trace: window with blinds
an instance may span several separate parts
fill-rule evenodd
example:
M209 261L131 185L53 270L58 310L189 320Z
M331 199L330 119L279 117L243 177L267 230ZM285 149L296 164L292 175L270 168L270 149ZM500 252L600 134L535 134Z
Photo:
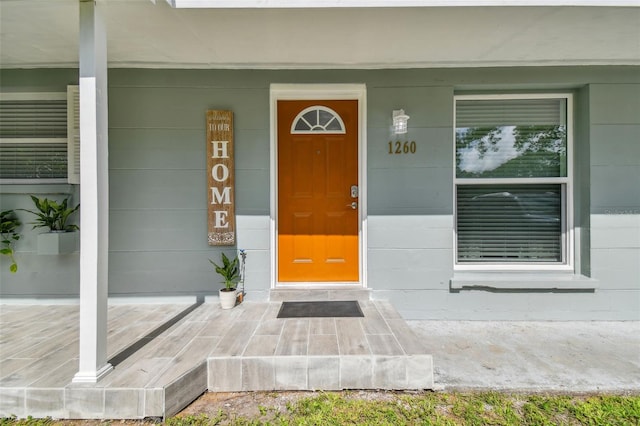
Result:
M569 165L569 124L567 117L570 99L568 95L518 96L456 96L455 151L456 265L568 264L567 224L568 220L567 201L570 190Z
M70 86L68 93L0 93L0 183L64 182L79 183L79 179L74 180L69 178L79 171L76 167L79 163L79 150L78 113L71 117L68 116L69 107L77 112L78 100L77 86ZM71 174L69 168L69 154L78 157ZM76 131L68 132L70 127ZM69 145L73 145L70 152Z

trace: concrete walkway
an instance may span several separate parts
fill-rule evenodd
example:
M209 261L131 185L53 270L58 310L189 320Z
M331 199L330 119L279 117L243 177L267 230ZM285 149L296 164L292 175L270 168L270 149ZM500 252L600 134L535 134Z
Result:
M640 322L596 321L543 322L475 321L408 321L409 326L422 338L433 357L435 389L456 390L480 389L485 390L583 392L629 392L640 393Z

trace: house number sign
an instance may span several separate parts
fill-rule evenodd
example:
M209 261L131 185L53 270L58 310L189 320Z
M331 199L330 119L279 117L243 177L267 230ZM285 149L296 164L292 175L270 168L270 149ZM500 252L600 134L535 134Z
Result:
M234 171L233 112L224 110L207 110L206 115L207 137L208 205L208 244L214 246L235 245L235 220Z
M388 154L416 154L416 141L402 141L398 140L396 141L388 141Z

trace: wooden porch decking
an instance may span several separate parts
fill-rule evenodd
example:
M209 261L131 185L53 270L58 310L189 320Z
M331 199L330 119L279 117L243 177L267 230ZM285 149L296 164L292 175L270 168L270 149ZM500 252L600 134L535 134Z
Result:
M281 302L245 302L228 311L221 310L217 303L156 305L110 305L108 313L108 354L114 370L96 385L70 383L78 368L78 305L0 305L0 416L72 418L139 418L172 416L206 391L381 389L428 389L433 387L432 359L411 329L387 301L359 300L365 318L320 318L276 319Z

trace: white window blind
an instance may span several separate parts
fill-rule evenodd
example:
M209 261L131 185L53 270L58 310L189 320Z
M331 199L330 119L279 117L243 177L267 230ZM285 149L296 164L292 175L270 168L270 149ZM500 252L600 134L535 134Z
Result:
M455 188L456 208L456 261L458 265L544 264L565 264L567 260L567 194L571 184L568 172L568 129L567 110L568 96L515 96L461 97L456 98L455 160L456 164Z
M560 185L550 184L534 184L530 185L459 185L457 189L458 260L462 262L561 262L563 245L561 224L562 218L561 206L562 190Z
M457 127L491 127L507 123L514 125L528 126L545 125L560 125L567 121L564 110L564 99L503 99L501 100L459 100L456 105L457 111L456 119Z
M68 149L69 143L67 110L69 101L67 93L6 93L0 93L0 181L7 183L59 182L68 182Z

